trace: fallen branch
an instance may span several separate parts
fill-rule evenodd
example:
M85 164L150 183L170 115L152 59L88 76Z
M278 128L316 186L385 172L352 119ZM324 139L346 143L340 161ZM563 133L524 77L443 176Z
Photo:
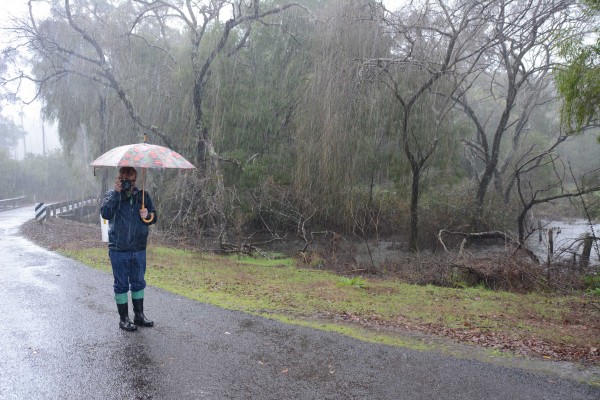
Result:
M459 254L462 254L463 249L466 244L474 240L497 239L501 239L506 243L515 246L519 250L523 250L534 262L539 263L539 258L528 248L522 244L522 243L503 232L498 231L480 232L469 233L465 232L457 232L445 230L440 230L438 234L438 239L444 248L446 252L449 252L442 239L443 235L455 235L464 237L460 249Z
M261 256L267 259L272 259L268 255L264 253L258 248L252 245L247 243L243 243L239 245L234 244L225 242L221 242L219 250L212 250L216 253L227 254L235 253L233 254L242 254L252 256L254 252L258 253Z

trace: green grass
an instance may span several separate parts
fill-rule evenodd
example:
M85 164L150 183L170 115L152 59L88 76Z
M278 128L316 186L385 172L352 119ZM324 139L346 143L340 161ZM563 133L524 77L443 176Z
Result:
M297 268L292 259L258 259L234 256L224 257L198 252L161 247L153 247L148 249L146 281L150 284L201 302L290 322L331 330L366 340L391 344L406 345L407 339L394 335L361 328L357 324L335 323L330 320L317 319L318 316L350 316L350 320L369 320L380 326L403 325L427 325L458 329L476 329L510 335L515 338L536 338L550 342L576 345L593 346L594 337L584 330L570 330L563 323L564 319L573 312L571 306L587 301L581 296L563 296L536 294L519 294L493 291L482 288L466 288L462 289L412 285L393 280L359 278L345 278L327 271ZM88 265L109 272L110 264L105 248L62 252ZM410 347L421 348L425 345L416 340Z
M359 288L366 288L366 284L365 280L361 277L354 277L352 278L342 277L340 281L338 283L339 286L351 286Z

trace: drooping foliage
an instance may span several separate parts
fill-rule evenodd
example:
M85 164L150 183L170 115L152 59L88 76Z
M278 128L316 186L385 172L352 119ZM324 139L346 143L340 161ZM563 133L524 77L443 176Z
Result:
M357 212L373 199L373 191L389 184L391 171L399 162L394 153L395 141L393 134L394 117L392 111L394 107L375 86L366 84L361 79L361 64L358 60L387 56L390 50L389 39L379 24L371 18L369 2L356 1L346 3L341 7L334 2L324 9L317 24L309 50L314 57L299 99L294 145L298 158L293 171L295 191L311 203L320 205L318 215L325 221L345 229L353 228Z
M600 21L600 0L585 0L583 3L592 21L596 21L595 28L592 32L586 32L585 36L578 35L566 39L561 50L561 56L566 59L566 66L559 69L557 76L557 87L563 99L563 107L561 112L563 123L569 131L577 133L589 125L597 126L600 119L600 28L598 28Z

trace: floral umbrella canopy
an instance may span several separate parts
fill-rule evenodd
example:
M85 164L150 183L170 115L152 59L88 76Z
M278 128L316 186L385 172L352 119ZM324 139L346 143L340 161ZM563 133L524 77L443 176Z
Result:
M144 143L138 143L117 147L108 151L89 164L94 167L94 172L97 167L127 167L142 168L142 208L144 208L144 193L143 189L145 178L145 168L166 169L166 168L181 169L195 169L195 166L178 153L166 147ZM149 222L155 217L153 215L152 218L144 221Z
M162 169L166 168L185 169L193 169L196 167L178 153L166 147L144 143L137 143L113 148L96 159L90 165L94 167L104 167L108 166L117 167L155 168Z

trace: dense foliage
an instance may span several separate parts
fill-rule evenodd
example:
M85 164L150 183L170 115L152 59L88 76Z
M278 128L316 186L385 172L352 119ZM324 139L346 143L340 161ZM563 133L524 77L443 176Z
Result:
M594 29L583 42L580 36L567 39L562 48L561 55L566 58L566 65L559 70L557 77L558 89L564 100L562 114L564 123L570 132L580 132L591 125L597 127L600 120L600 29L597 24ZM600 0L584 0L583 4L587 7L586 11L591 19L600 23Z
M557 30L578 20L583 31L587 18L572 1L409 2L399 10L385 10L377 0L306 1L299 5L277 0L189 2L165 1L49 1L51 13L13 27L28 48L47 119L57 122L65 149L81 167L110 148L140 140L146 132L152 142L174 148L199 166L196 174L150 173L147 185L155 194L165 226L196 237L218 237L221 243L257 230L280 236L293 231L308 244L316 233L408 235L411 249L433 242L439 229L470 230L506 230L525 234L523 214L549 198L596 187L596 180L587 180L587 186L573 186L580 174L570 177L556 150L563 140L551 72L554 58L558 55ZM109 179L105 174L103 183L79 185L95 195L106 189ZM82 139L88 143L89 155L74 151Z

